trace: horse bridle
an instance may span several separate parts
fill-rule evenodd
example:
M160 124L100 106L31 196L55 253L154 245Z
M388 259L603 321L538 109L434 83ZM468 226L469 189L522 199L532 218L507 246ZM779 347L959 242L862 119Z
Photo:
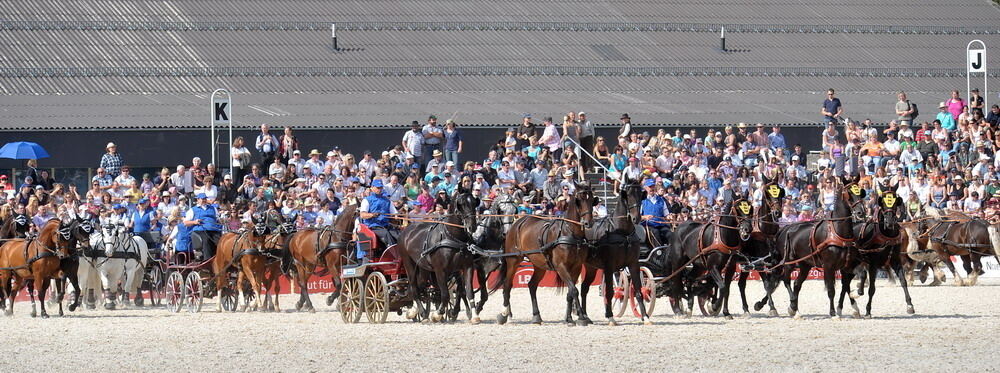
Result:
M623 186L621 192L627 202L629 194L628 190L634 188L639 188L641 192L641 187L637 184L628 184ZM630 212L634 208L641 208L641 201L644 199L640 197L636 201L632 201L633 203L625 205L626 213ZM640 212L639 216L631 219L633 224L640 224L642 217Z

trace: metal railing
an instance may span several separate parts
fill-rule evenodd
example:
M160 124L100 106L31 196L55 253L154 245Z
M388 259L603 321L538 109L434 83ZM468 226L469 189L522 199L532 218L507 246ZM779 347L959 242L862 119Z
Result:
M579 150L579 154L585 155L589 158L594 161L595 165L601 169L602 179L607 184L608 174L612 171L605 166L590 152L579 144L579 143L568 136L563 136L560 140L563 144L568 141L574 144L575 148ZM585 175L587 170L580 165L580 169L579 176L585 181ZM607 202L608 197L606 185L602 192L602 198L607 205Z

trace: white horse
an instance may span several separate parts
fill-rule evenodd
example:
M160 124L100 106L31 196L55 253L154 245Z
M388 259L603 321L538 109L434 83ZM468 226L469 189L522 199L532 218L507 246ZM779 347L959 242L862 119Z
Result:
M138 295L138 289L143 279L146 265L150 259L147 245L144 240L139 237L133 236L121 224L106 224L92 234L90 238L93 251L81 256L78 272L79 281L82 289L82 293L86 296L91 289L102 289L105 309L115 310L115 300L120 288L124 288L126 303L131 303L132 297Z

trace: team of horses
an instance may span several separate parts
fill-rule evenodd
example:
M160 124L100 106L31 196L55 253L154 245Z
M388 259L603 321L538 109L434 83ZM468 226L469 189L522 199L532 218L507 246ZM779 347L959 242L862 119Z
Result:
M407 292L428 302L416 301L406 316L416 320L439 321L456 319L463 305L472 323L481 323L480 313L491 292L503 289L503 309L496 317L501 325L513 317L510 298L516 274L525 262L534 270L526 286L532 303L531 323L542 323L536 292L546 272L553 271L559 285L566 288L565 323L578 326L592 323L586 309L588 290L601 272L607 324L617 325L611 306L617 274L630 272L628 293L643 324L652 324L643 300L640 265L651 267L661 288L653 296L668 296L674 315L690 318L697 303L704 314L731 317L728 304L731 281L737 276L744 317L751 313L745 290L750 270L758 272L766 295L752 305L756 312L769 305L769 316L778 314L771 294L783 283L789 295L788 315L801 319L799 299L803 283L814 268L821 269L831 317L842 316L845 299L850 301L854 317L862 317L857 301L867 290L868 300L863 317L870 317L877 275L881 270L899 278L908 313L915 313L908 289L915 274L923 280L933 270L934 284L941 283L940 263L949 267L958 285L974 285L982 271L981 257L995 255L1000 247L1000 226L982 218L930 209L923 216L911 217L892 186L883 186L879 195L868 196L855 179L840 178L832 210L813 221L779 224L786 191L774 180L765 178L758 190L738 195L708 220L675 223L666 243L652 241L641 223L641 202L648 197L637 180L624 180L616 190L617 206L612 215L596 219L592 210L597 200L589 185L576 183L570 196L561 202L562 215L515 215L501 203L481 212L481 200L470 190L458 188L448 211L440 218L409 219L395 215L394 219L409 220L395 245L380 250L393 250L405 270ZM28 286L34 315L36 294L41 305L41 316L48 317L43 298L53 279L60 299L68 281L74 289L70 312L81 305L81 295L97 289L111 310L123 291L125 300L144 296L138 288L151 257L144 241L113 225L94 227L88 219L51 220L29 237L24 215L8 214L0 226L4 241L0 249L0 295L8 315L13 312L13 294ZM288 275L300 294L295 310L316 311L308 294L309 277L331 275L336 290L327 297L327 306L335 302L343 285L339 277L344 266L355 262L357 205L348 205L330 226L298 230L277 212L257 213L243 230L222 234L214 257L205 259L219 294L242 294L245 310L278 310L279 276ZM962 257L967 275L963 279L949 259L954 255ZM856 276L861 278L857 296L850 289ZM839 298L835 287L839 273L841 286Z

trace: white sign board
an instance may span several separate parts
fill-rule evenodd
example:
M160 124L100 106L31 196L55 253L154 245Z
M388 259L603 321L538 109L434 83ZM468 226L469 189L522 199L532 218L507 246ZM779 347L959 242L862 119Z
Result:
M969 72L975 72L977 73L986 72L985 49L978 49L976 50L968 50L968 56L969 66L967 66Z
M216 126L229 126L231 119L231 111L229 97L219 98L213 97L212 104L213 121Z

